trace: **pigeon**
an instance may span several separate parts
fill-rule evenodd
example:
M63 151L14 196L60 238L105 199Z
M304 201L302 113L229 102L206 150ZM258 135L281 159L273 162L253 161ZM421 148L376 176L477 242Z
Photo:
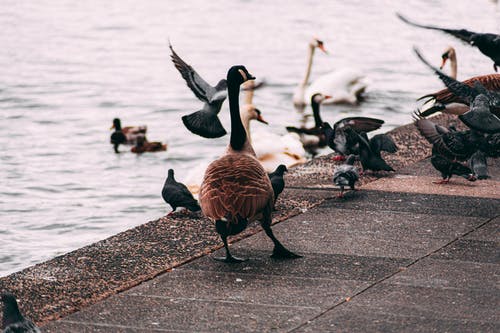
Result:
M271 173L268 174L268 175L270 179L274 194L274 203L276 203L278 197L282 192L283 191L285 186L284 177L284 173L288 171L287 167L285 165L281 164L276 168L276 170Z
M433 148L433 153L431 159L431 163L434 167L434 168L440 172L442 176L442 180L433 183L440 184L447 184L452 176L453 175L457 175L462 177L470 181L475 181L476 177L473 175L473 171L468 167L456 161L451 160L444 156L439 154L438 150Z
M500 129L500 97L500 93L486 89L479 81L475 81L472 87L467 84L463 83L452 78L442 72L430 64L420 53L418 49L414 48L415 53L421 61L435 72L447 87L451 93L459 97L468 105L471 105L471 109L458 117L469 127L485 133L497 133Z
M206 138L216 138L224 136L227 132L222 125L218 117L220 111L223 103L227 97L227 80L221 79L214 88L209 84L188 64L181 59L173 49L172 45L168 44L172 53L171 58L175 66L189 87L198 99L204 102L203 109L182 117L182 120L187 129L193 133Z
M479 150L486 154L487 157L496 158L500 157L500 133L495 133L497 134L487 134L485 135L483 140L480 141L479 146Z
M488 171L486 154L479 150L473 154L469 160L469 165L477 179L481 180L489 178Z
M344 164L335 167L333 175L333 181L336 186L340 187L340 193L337 197L342 198L344 193L344 187L349 186L351 190L355 190L354 184L359 180L359 173L356 167L354 167L355 155L350 155Z
M41 332L37 326L31 321L23 316L20 311L15 296L9 293L0 293L0 299L3 304L3 314L2 325L3 333L39 333Z
M415 125L422 136L426 138L429 143L431 143L438 154L452 160L466 161L478 150L480 142L484 141L481 134L471 130L463 131L452 131L442 126L436 124L429 120L422 117L418 111L414 113Z
M367 133L363 132L358 134L359 140L359 157L363 168L363 172L367 170L378 171L395 171L392 167L388 165L381 155L381 151L385 151L391 153L395 153L398 149L392 138L386 134L378 134L369 139L368 140Z
M162 191L162 196L165 202L169 204L172 208L172 212L167 215L171 215L178 207L183 207L189 210L189 211L196 212L201 210L200 206L191 193L185 185L176 181L174 177L174 170L169 168L168 172L168 176L164 184Z
M412 22L397 12L396 14L400 20L410 25L422 28L441 31L449 34L473 46L477 47L479 51L491 59L494 63L493 67L495 71L498 71L497 66L500 66L500 35L491 33L478 33L466 30L467 29L450 29L432 26L423 25Z
M345 156L352 154L359 155L359 133L363 132L368 133L381 127L384 121L379 119L366 117L347 117L336 122L332 128L329 124L325 122L321 125L325 133L328 146L336 152L340 154L340 156L334 157L334 160L345 160Z

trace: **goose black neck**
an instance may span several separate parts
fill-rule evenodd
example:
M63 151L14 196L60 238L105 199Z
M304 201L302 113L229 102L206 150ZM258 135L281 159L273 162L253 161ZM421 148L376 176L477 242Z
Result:
M230 112L231 122L231 129L230 146L235 150L242 150L245 143L247 139L247 135L244 127L241 120L239 106L239 93L240 89L239 82L235 82L232 80L228 79L228 95Z
M323 122L320 115L319 103L318 103L313 100L311 104L312 107L315 124L316 129L317 128L321 127L321 126Z

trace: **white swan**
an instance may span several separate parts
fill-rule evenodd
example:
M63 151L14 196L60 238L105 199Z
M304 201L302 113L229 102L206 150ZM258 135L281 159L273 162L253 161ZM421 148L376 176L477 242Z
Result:
M318 48L326 53L324 46L322 41L315 38L313 38L309 44L308 62L305 75L302 81L297 88L293 97L293 102L295 106L304 106L309 104L312 96L316 93L320 93L324 95L329 95L333 97L324 102L324 104L344 103L355 104L358 102L360 96L365 90L368 85L364 81L364 76L361 72L347 68L336 70L328 74L322 76L317 79L308 86L314 53L316 48Z

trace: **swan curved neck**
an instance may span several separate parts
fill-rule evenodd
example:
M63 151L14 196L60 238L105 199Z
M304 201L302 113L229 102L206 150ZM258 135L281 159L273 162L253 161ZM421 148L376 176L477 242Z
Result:
M301 83L302 88L303 87L307 86L309 79L312 66L313 58L315 50L315 47L311 45L309 45L308 60L307 66L306 70L305 75Z
M455 52L454 52L449 55L450 64L450 70L451 68L450 77L457 79L457 60Z
M228 79L228 94L230 113L231 123L231 127L230 146L233 150L237 151L241 151L244 147L247 140L247 134L245 129L242 123L240 115L239 102L239 97L240 87L238 83Z
M246 105L245 104L241 110L240 114L243 126L246 132L247 141L251 144L252 142L251 138L250 123L250 117L246 107L248 106Z

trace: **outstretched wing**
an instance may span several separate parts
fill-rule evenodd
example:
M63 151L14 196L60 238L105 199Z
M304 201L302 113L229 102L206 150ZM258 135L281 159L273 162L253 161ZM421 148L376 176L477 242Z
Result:
M471 43L472 36L476 35L476 33L465 29L450 29L433 26L426 25L422 25L411 21L406 18L400 14L396 12L396 16L404 22L410 25L421 28L441 31L449 34L467 43Z
M373 151L377 152L384 151L391 153L393 153L397 152L398 148L393 140L389 135L385 134L380 134L373 136L370 140L370 144Z
M369 132L377 129L381 127L384 121L379 119L367 117L347 117L338 121L334 124L334 128L350 127L359 133L362 132Z
M186 82L188 86L193 92L197 98L205 102L209 103L212 99L213 95L217 93L216 89L207 83L191 66L181 59L173 49L172 45L169 42L169 47L172 53L171 58L175 66L182 76Z

